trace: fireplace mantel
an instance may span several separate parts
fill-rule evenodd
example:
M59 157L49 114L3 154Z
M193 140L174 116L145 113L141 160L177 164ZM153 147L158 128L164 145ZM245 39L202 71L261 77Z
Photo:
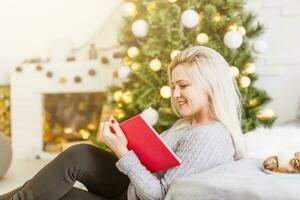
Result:
M10 72L11 98L11 104L12 142L14 159L32 159L43 154L43 130L42 126L43 122L43 107L42 94L64 93L97 92L101 92L106 91L108 85L112 83L113 79L112 72L116 69L109 65L103 65L99 60L94 60L92 61L57 63L47 63L39 65L37 64L24 64L19 66L18 70L14 69ZM74 79L76 76L80 76L81 82L75 82ZM88 73L92 69L97 73ZM51 72L52 76L48 73Z

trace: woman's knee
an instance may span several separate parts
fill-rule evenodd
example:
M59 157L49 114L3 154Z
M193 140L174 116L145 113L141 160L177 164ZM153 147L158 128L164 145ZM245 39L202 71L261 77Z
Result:
M88 156L91 154L91 151L94 151L94 148L98 148L88 144L78 144L73 146L72 146L67 149L61 153L60 157L64 157L69 160L69 159L76 160L87 157Z

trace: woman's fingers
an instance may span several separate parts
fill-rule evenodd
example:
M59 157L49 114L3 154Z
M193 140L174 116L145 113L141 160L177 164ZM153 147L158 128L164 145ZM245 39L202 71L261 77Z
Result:
M117 121L111 116L110 120L111 124L111 125L115 131L117 135L120 135L118 136L123 135L124 135L124 134Z
M99 143L99 141L103 141L103 134L102 136L103 132L104 124L103 122L101 123L100 123L98 131L98 134L96 139Z

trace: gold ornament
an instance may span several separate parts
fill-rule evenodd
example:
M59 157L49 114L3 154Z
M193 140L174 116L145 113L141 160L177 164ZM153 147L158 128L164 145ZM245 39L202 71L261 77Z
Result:
M118 101L116 102L120 101L123 95L123 92L120 90L116 91L115 91L113 96L115 101Z
M251 84L251 82L250 78L246 76L242 76L240 80L240 83L241 87L246 88Z
M233 66L230 67L230 68L232 76L237 77L239 74L239 69L237 67Z
M254 63L247 63L245 66L245 72L249 74L251 74L255 72L255 69L256 67Z
M199 44L206 44L207 43L209 39L208 40L208 35L204 33L201 33L197 35L196 39Z
M163 86L160 90L160 95L164 98L170 98L171 96L171 90L169 86Z
M132 70L136 70L140 69L141 65L140 63L134 62L134 64L133 62L131 66Z
M132 60L128 57L126 55L123 59L123 62L127 65L131 65L132 64Z
M240 26L239 28L238 26L238 31L243 37L246 33L246 29L244 27Z
M126 91L122 96L123 101L128 104L131 103L132 103L133 99L132 97L132 93L130 91Z
M131 58L132 58L136 57L139 53L139 49L137 47L133 46L129 48L127 52L128 56Z
M255 107L258 103L258 102L257 98L253 98L255 99L250 99L249 102L249 104L251 107Z
M217 13L214 18L215 22L220 22L222 18L220 14L221 13Z
M118 117L116 118L118 119L122 119L125 115L125 114L124 110L120 109L121 108L118 108L114 109L114 116Z
M170 55L171 60L172 59L177 55L179 54L177 53L181 53L180 52L179 50L173 50Z
M161 68L161 63L159 59L156 58L150 61L150 68L154 71L159 71Z

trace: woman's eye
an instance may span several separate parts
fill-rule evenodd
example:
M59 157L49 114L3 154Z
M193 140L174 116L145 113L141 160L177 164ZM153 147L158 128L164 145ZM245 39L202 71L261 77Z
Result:
M180 88L184 88L189 85L181 85Z

